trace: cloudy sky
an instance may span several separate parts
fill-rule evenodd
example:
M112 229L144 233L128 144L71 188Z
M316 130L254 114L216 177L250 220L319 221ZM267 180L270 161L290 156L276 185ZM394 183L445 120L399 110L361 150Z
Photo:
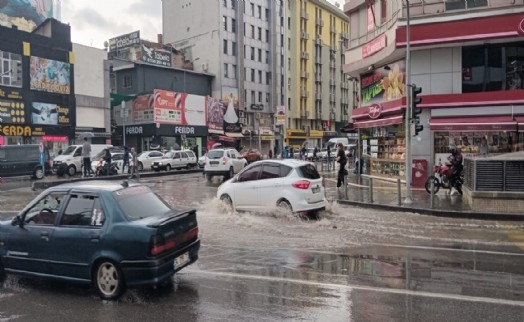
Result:
M158 33L162 33L162 29L161 0L63 0L61 21L71 25L73 42L99 48L103 48L104 41L117 36L135 31L140 30L142 39L156 41ZM338 0L339 3L344 3L344 0ZM333 3L337 0L327 0ZM218 1L216 0L206 0L209 1Z

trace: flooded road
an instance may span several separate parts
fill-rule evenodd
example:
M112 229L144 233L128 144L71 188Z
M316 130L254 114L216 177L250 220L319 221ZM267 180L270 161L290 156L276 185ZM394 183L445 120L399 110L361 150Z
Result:
M229 211L214 197L220 180L207 185L201 174L149 178L142 180L172 204L182 208L197 208L202 244L199 261L175 276L173 283L154 290L129 290L118 303L101 302L90 287L9 276L0 290L0 321L19 321L69 319L80 321L136 321L140 320L221 321L269 321L292 320L317 321L521 321L524 313L524 224L520 222L503 222L431 217L409 213L387 212L340 206L332 203L318 221L308 221L270 209L263 213L238 213ZM14 187L0 194L0 212L19 210L38 193L26 187ZM328 195L335 187L329 187Z

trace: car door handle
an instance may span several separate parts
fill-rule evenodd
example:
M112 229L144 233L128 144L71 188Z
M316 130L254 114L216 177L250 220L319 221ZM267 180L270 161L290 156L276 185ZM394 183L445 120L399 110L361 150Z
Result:
M91 237L91 241L94 242L99 242L100 238L100 235L98 234L92 234Z
M41 232L41 238L47 241L49 241L49 232L45 231L47 232Z

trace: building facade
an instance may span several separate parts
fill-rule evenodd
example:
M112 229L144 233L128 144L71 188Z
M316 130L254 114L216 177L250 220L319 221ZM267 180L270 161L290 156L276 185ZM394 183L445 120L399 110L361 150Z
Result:
M162 43L155 43L140 39L138 31L110 39L108 46L110 60L111 108L112 136L113 144L135 146L139 152L154 149L170 149L176 147L194 148L201 156L208 143L207 112L208 98L211 94L212 74L193 71L193 62L184 57L170 46Z
M0 27L0 47L2 63L0 65L0 144L33 144L43 142L55 155L61 146L75 141L76 111L74 72L74 56L70 34L70 27L50 17L31 32L22 31L15 28Z
M412 172L414 185L421 185L425 181L432 164L443 162L449 153L449 146L459 147L466 156L479 154L479 144L483 138L488 141L490 154L523 150L524 114L523 68L524 64L524 2L509 0L485 1L410 1L411 7L407 8L403 1L379 1L351 0L345 2L344 9L350 20L350 41L346 53L345 72L358 81L358 92L359 104L352 111L353 127L359 130L363 154L367 161L363 171L372 174L404 177L405 173L405 136L406 82L406 63L410 66L411 83L422 88L420 120L425 129L412 142L413 169L407 169ZM406 61L407 29L407 9L410 14L410 61Z
M326 1L318 0L299 0L295 1L286 1L288 12L286 31L289 52L288 65L289 73L287 81L289 92L287 106L288 110L287 143L298 148L305 140L311 146L320 145L331 137L335 136L342 125L347 123L350 100L348 81L342 69L345 58L344 48L348 45L349 32L347 16L339 9Z

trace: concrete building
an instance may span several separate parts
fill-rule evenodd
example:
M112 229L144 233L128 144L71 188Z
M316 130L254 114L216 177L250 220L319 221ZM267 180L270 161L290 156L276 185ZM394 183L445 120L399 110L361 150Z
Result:
M210 134L222 135L240 141L238 145L260 149L265 154L276 145L282 145L274 131L274 115L276 106L287 104L287 77L284 22L285 1L262 0L248 1L227 0L217 1L195 0L190 1L164 0L162 4L163 8L163 30L165 42L171 44L195 62L195 69L216 74L212 90L213 97L221 99L225 108L236 111L238 118L238 126L225 125L224 129L210 129ZM236 119L232 113L224 112L225 118L229 115Z
M347 16L338 8L323 0L286 1L288 12L286 30L289 71L287 82L289 91L287 106L288 111L287 144L299 147L305 141L309 141L311 147L321 144L331 137L336 136L337 132L348 120L348 109L350 102L347 79L343 73L342 68L345 58L344 48L348 45L349 32Z
M95 135L90 141L95 144L104 144L109 141L111 137L110 124L111 119L110 114L109 79L109 63L107 59L107 51L78 44L73 44L73 52L77 63L75 70L75 85L76 109L77 121L75 130L77 135L83 132L91 132Z
M413 175L413 185L422 185L429 174L432 164L444 162L449 153L449 145L461 148L463 155L477 155L482 138L488 141L490 154L522 150L524 139L524 92L523 87L524 67L524 2L520 0L464 1L429 1L410 0L410 11L411 82L422 88L422 97L420 121L424 128L417 138L412 140L413 169L408 169ZM363 153L366 157L364 172L379 175L405 177L405 134L406 82L407 9L404 1L398 0L351 0L345 2L344 9L350 20L350 43L345 55L346 61L344 71L359 80L359 105L352 111L353 127L359 130Z

